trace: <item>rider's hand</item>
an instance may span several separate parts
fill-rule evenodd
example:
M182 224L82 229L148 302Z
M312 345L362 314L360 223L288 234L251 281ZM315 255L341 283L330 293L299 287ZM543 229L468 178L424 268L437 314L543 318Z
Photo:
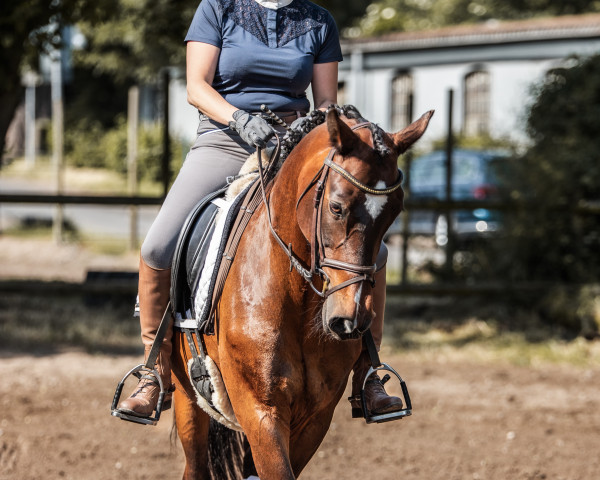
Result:
M314 128L314 125L310 125L309 126L310 122L307 116L303 116L298 118L291 123L290 128L295 131L300 131L304 134L308 133L313 126Z
M256 147L265 148L269 139L273 136L275 132L267 122L262 118L258 116L254 116L247 112L242 110L238 110L233 113L233 121L229 122L229 127L239 133L243 140L251 146Z

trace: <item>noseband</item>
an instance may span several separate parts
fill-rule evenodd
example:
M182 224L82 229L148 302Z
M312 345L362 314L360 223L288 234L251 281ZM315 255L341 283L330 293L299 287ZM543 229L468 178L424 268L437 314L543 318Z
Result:
M331 148L321 167L299 198L296 205L296 210L302 198L316 185L313 204L313 216L310 241L311 249L311 270L305 269L301 262L294 254L290 243L287 247L272 226L269 204L265 191L264 176L260 149L258 149L259 176L263 198L267 211L268 222L271 232L290 260L290 272L294 267L298 272L309 284L316 294L324 298L352 284L367 281L374 285L374 277L377 265L360 265L327 258L322 240L321 227L323 196L328 176L331 171L335 172L363 192L374 195L389 195L400 188L403 180L402 172L398 170L398 180L390 187L381 189L371 188L364 184L333 160L336 152L336 148ZM322 268L331 268L356 274L351 278L331 288L329 275ZM322 291L315 287L313 280L315 274L319 276L323 283ZM351 127L352 131L369 126L371 122L362 122Z

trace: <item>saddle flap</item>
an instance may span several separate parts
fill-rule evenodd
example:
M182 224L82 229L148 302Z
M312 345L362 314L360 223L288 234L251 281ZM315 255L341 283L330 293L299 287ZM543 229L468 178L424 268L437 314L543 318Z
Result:
M208 195L201 200L187 217L180 232L172 262L171 287L170 293L172 310L176 318L193 318L194 307L193 302L193 292L191 287L195 278L194 274L199 275L202 269L210 241L218 207L211 201L223 195L227 188L227 186Z
M249 184L232 202L227 202L222 198L227 188L219 190L201 200L186 220L180 234L173 259L171 293L172 310L177 321L193 319L201 329L208 318L211 307L216 278L219 271L223 253L228 242L228 238L250 186ZM218 217L220 205L224 216ZM212 270L204 273L205 267ZM213 240L215 234L219 236Z

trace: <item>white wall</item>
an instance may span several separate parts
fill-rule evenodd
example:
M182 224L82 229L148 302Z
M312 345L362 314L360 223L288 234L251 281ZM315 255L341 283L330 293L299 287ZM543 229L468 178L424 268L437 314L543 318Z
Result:
M525 125L527 109L533 100L531 93L532 87L543 79L547 71L556 65L556 61L544 61L518 62L500 62L486 65L491 77L491 134L495 137L502 137L506 136L520 143L527 142L527 137L525 130Z
M420 146L425 148L434 140L442 138L446 135L448 126L448 90L453 89L453 126L455 134L461 132L463 126L464 110L464 79L467 74L477 69L484 69L490 73L491 90L490 121L491 128L490 133L493 137L508 137L517 143L524 143L527 139L524 129L524 121L527 107L531 102L531 86L543 79L547 71L557 65L558 61L535 61L490 62L473 64L469 63L460 64L416 67L410 71L413 76L414 93L413 120L432 108L435 112L424 138L420 141ZM347 83L348 102L355 105L365 117L379 124L386 130L391 130L391 86L395 71L390 68L372 71L354 72L354 75L344 75ZM358 80L359 84L352 87L352 83Z

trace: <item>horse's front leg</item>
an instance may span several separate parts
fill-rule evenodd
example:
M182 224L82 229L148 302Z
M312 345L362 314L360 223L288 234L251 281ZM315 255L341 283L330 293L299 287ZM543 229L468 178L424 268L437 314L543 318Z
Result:
M292 452L291 461L294 472L298 475L306 466L316 452L328 431L337 402L326 407L317 413L292 433L290 443Z
M290 443L291 395L286 387L287 381L277 369L283 367L284 362L279 362L276 367L259 352L255 352L252 357L241 354L242 348L230 348L221 354L221 370L235 414L249 442L258 476L262 480L292 480L296 478L290 463L289 447ZM282 356L274 355L274 359Z
M292 480L296 478L292 469L289 450L290 436L289 415L283 415L279 408L269 407L265 405L258 404L251 395L245 400L248 408L242 408L237 417L246 435L251 448L254 462L260 480Z
M174 404L177 432L183 448L186 459L186 466L183 476L183 480L206 480L210 478L208 468L208 434L210 422L209 416L198 406L195 395L189 380L187 372L187 362L191 356L183 333L175 331L172 366L175 377L176 390L174 394Z

